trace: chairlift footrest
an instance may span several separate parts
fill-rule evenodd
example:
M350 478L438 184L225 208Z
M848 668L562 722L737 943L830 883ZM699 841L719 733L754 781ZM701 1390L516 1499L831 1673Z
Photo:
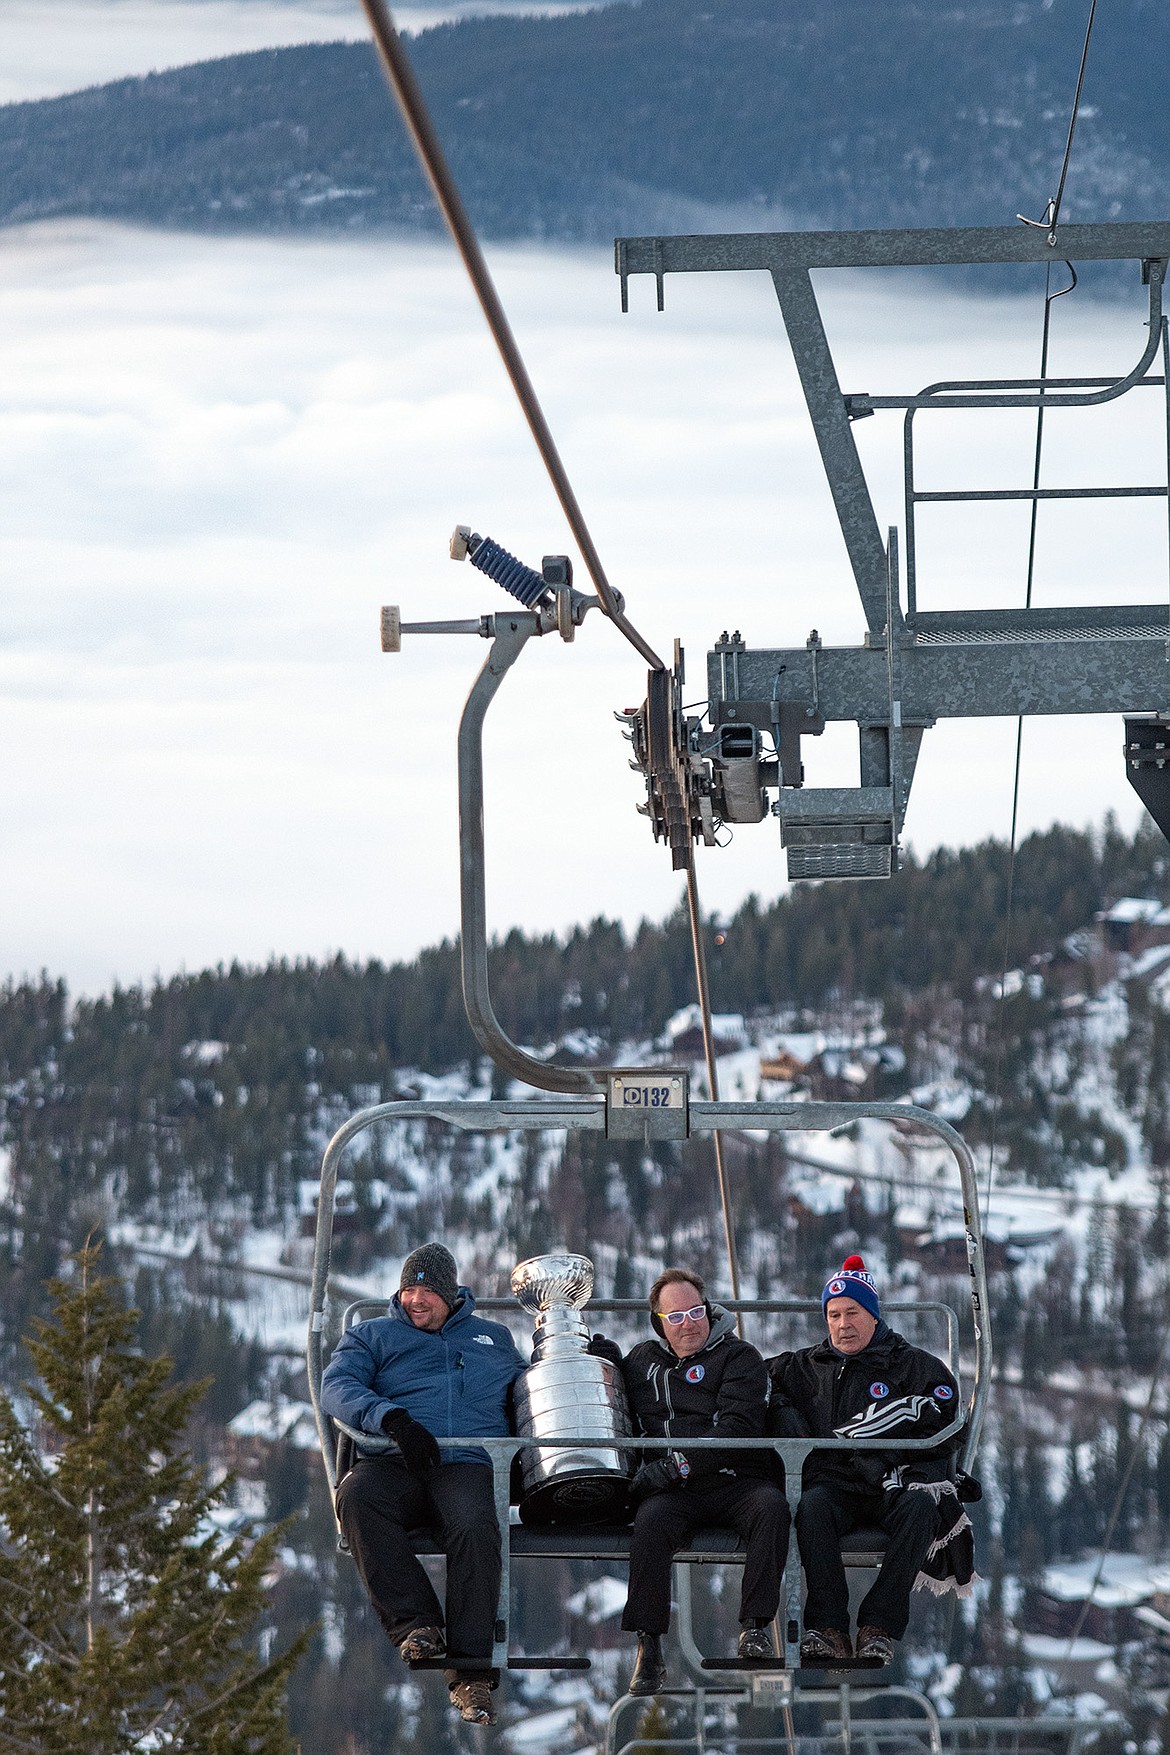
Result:
M830 1678L846 1673L863 1671L871 1674L888 1668L879 1658L852 1656L834 1659L830 1662L821 1659L801 1662L798 1673L803 1678L813 1675L823 1675Z
M592 1666L592 1659L585 1657L549 1656L537 1657L509 1657L507 1664L509 1671L517 1670L550 1671L589 1671Z
M740 1657L728 1658L702 1658L700 1667L706 1671L748 1672L757 1673L788 1674L793 1673L784 1663L782 1658L773 1655L769 1657L749 1658Z
M532 1657L518 1656L508 1658L506 1666L509 1671L588 1671L592 1665L591 1658L549 1655ZM498 1667L490 1660L454 1659L447 1655L412 1661L406 1667L411 1671L440 1671L455 1669L468 1674L488 1674Z

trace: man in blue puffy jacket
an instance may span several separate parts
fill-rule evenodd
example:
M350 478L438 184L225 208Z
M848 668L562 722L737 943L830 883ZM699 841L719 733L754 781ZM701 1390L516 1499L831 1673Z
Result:
M507 1435L511 1386L526 1366L506 1326L477 1317L473 1295L458 1283L455 1259L443 1245L429 1242L408 1256L388 1315L358 1324L341 1338L323 1375L321 1399L325 1413L358 1431L391 1439L389 1453L361 1455L338 1486L338 1518L379 1620L407 1662L448 1654L452 1667L445 1672L454 1706L469 1723L494 1723L491 1695L499 1676L482 1668L491 1653L501 1574L501 1549L489 1456L476 1446L440 1450L437 1438ZM413 1548L409 1532L424 1525L436 1529L447 1559L446 1617Z

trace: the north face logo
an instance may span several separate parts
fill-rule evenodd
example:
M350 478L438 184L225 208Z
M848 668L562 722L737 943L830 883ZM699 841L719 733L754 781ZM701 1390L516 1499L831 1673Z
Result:
M482 1334L474 1337L474 1340L479 1344L490 1346L494 1346L494 1342L493 1338L487 1335Z

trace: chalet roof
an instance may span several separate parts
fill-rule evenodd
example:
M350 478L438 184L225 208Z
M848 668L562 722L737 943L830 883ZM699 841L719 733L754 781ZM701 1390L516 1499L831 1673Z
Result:
M1098 913L1096 918L1103 923L1124 925L1142 922L1153 922L1158 915L1165 912L1161 903L1154 899L1146 898L1124 897L1119 899L1107 910Z
M1164 1569L1165 1561L1134 1554L1108 1554L1105 1559L1100 1580L1093 1586L1100 1557L1095 1555L1078 1562L1062 1562L1049 1566L1042 1575L1041 1588L1044 1594L1058 1601L1082 1604L1090 1595L1094 1605L1103 1608L1134 1608L1150 1599L1155 1589L1154 1576Z
M296 1448L315 1448L317 1438L313 1411L309 1404L280 1398L274 1401L261 1399L252 1402L229 1422L228 1431L237 1439L260 1439L269 1443L289 1439Z
M673 1014L667 1021L664 1034L672 1041L692 1030L702 1030L702 1015L699 1005L692 1003ZM746 1039L746 1024L743 1014L712 1014L712 1032L715 1037L731 1040L742 1041Z

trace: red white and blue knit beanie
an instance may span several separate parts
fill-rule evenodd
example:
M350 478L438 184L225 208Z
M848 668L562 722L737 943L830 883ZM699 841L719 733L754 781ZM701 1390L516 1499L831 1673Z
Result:
M827 1281L822 1294L822 1311L826 1310L828 1303L833 1299L841 1297L852 1298L876 1319L880 1319L880 1305L878 1293L873 1278L866 1270L863 1258L857 1255L852 1255L844 1261L841 1270Z

